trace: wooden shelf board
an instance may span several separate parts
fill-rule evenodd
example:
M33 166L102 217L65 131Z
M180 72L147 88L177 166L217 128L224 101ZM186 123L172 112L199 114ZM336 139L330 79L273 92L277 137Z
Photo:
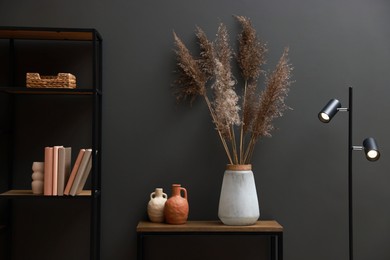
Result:
M95 30L91 29L76 29L78 30L55 28L43 28L13 27L0 27L0 39L16 39L39 40L63 40L86 41L92 41L93 39Z
M187 221L187 223L180 225L174 225L162 223L156 223L145 221L139 222L137 228L137 232L201 232L265 232L283 232L283 227L277 222L273 220L263 220L257 221L254 225L244 226L233 226L225 225L219 221Z
M65 198L82 197L86 197L91 196L91 190L84 190L79 194L75 196L47 196L34 194L33 195L32 190L10 190L0 194L0 196L5 197L11 197L15 198L20 197L31 197L50 198Z
M36 88L16 87L0 87L0 92L4 92L14 94L44 94L57 95L55 94L62 95L92 95L95 91L91 89L66 89L46 88Z

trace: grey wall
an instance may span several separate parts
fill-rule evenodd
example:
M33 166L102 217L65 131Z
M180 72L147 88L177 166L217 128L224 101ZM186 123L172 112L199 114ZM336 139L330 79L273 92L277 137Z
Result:
M170 194L170 183L180 183L189 190L190 220L216 219L220 187L226 159L204 104L200 101L191 107L176 104L170 87L174 77L173 29L189 46L194 46L194 27L198 24L212 39L221 20L227 25L234 40L238 27L231 14L248 15L262 38L269 43L269 70L273 67L285 46L290 46L290 58L294 68L294 81L287 102L293 109L275 122L277 129L271 139L260 140L253 161L262 219L276 219L285 227L285 260L345 260L348 254L347 203L347 114L341 114L326 126L317 120L317 111L332 97L338 98L347 106L349 85L355 89L354 143L358 144L367 136L375 136L381 145L382 157L378 163L367 162L360 153L354 153L354 180L355 260L390 260L388 243L390 239L389 176L389 125L390 67L390 4L384 0L300 0L256 1L246 0L224 1L187 1L173 0L159 1L77 0L59 1L39 0L35 1L0 1L0 25L62 27L92 27L98 29L104 38L104 81L103 136L102 259L134 259L136 255L136 239L135 228L139 220L146 219L146 205L155 187L163 187Z

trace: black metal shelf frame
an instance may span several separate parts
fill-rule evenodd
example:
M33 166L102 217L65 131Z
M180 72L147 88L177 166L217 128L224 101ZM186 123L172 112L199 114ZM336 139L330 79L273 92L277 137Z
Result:
M91 195L87 196L64 197L26 196L0 196L0 199L8 199L8 214L6 228L8 235L9 244L12 239L12 216L10 216L13 200L18 199L31 199L29 200L44 199L52 200L61 199L84 199L89 199L91 207L90 232L90 260L100 260L100 248L101 196L101 164L102 146L101 142L102 136L102 45L103 39L97 30L93 29L63 28L56 28L14 27L4 27L0 26L0 40L9 40L9 66L10 70L9 83L7 86L0 86L0 92L5 93L10 95L10 105L15 106L14 98L18 95L85 95L89 96L93 99L92 120L92 148ZM92 86L87 89L83 88L77 89L36 89L16 86L16 80L15 41L22 41L24 40L55 41L85 41L91 43L92 53ZM13 171L12 167L13 163L9 163L8 190L14 189L13 184ZM11 136L11 143L14 143L12 131L7 131ZM14 115L10 115L10 124L13 125L13 121ZM7 258L12 259L11 251L7 255ZM10 154L13 154L12 145Z

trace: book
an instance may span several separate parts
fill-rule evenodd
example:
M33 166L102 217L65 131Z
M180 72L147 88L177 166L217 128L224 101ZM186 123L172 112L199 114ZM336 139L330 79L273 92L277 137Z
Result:
M64 191L64 195L69 195L69 193L73 183L78 170L83 157L85 152L85 149L80 149L77 157L71 172L68 180Z
M87 167L89 160L91 159L92 149L85 149L85 151L81 162L76 175L69 193L69 195L74 196L77 194L77 191L83 177L85 171Z
M57 195L59 196L63 196L64 194L65 183L68 181L70 175L71 167L71 147L60 147L58 151L58 169L57 190Z
M89 159L88 163L85 170L84 171L80 182L78 186L75 194L77 194L81 193L85 185L86 181L87 180L92 168L92 154Z
M53 147L45 147L44 152L44 195L46 196L50 196L53 194L52 187L52 181L53 161Z
M62 146L54 146L53 149L53 163L52 182L53 180L52 187L52 194L53 196L57 196L58 190L57 192L58 176L58 151L60 147L64 147Z

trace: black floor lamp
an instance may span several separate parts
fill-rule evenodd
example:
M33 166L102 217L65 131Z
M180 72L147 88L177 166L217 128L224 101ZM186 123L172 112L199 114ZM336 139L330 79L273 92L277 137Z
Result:
M352 173L352 151L357 150L364 150L366 157L369 161L375 161L379 159L380 153L377 145L374 138L370 137L364 140L362 146L354 146L352 143L352 114L353 110L352 101L353 91L352 87L349 87L349 108L343 108L340 102L336 99L331 99L323 109L319 112L318 116L321 122L328 123L337 112L340 111L349 112L348 135L348 196L349 232L349 259L353 260L353 212Z

